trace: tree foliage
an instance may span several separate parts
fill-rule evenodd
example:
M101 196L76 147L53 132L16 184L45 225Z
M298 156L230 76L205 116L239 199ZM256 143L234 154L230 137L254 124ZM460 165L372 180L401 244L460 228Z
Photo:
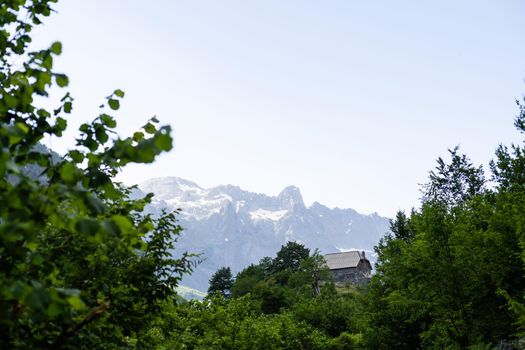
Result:
M172 297L180 275L192 269L188 254L174 260L169 253L181 228L177 225L173 214L164 214L156 219L142 213L145 205L150 201L152 195L136 200L130 198L131 190L113 180L123 166L129 163L150 163L161 153L173 148L169 126L157 127L158 122L154 117L130 138L121 138L113 132L117 122L111 114L119 109L124 92L117 89L104 100L100 114L92 122L81 125L75 148L58 158L43 150L39 143L46 137L60 137L66 129L73 107L73 97L66 92L59 104L51 110L38 106L36 96L47 96L52 86L66 88L69 81L67 75L53 71L53 59L61 53L62 47L58 41L42 51L26 52L31 30L52 12L53 0L7 0L0 4L0 198L0 348L6 349L70 348L81 349L127 347L132 345L134 337L159 312L160 302ZM37 178L27 172L28 166L39 171Z
M227 299L220 293L211 293L205 300L185 302L178 305L166 304L163 313L143 337L160 349L335 349L357 349L361 341L355 317L361 305L359 293L354 290L345 294L338 294L330 280L325 267L315 264L323 264L322 257L316 252L302 260L297 270L275 271L269 268L275 259L266 257L258 264L249 266L238 274L232 287L233 294ZM312 284L316 277L320 285L320 293L313 295ZM242 286L244 293L240 295L238 286ZM302 246L296 251L305 251Z
M272 262L272 268L273 272L279 272L287 270L294 271L300 270L299 269L301 262L309 257L309 249L305 247L305 246L293 241L290 241L283 245Z
M224 296L224 297L228 297L231 293L231 288L234 282L230 267L221 267L213 274L209 282L209 286L208 291L209 294L217 293L217 292Z
M520 333L523 317L521 302L525 291L524 258L525 197L523 172L525 168L523 146L513 145L509 148L501 145L496 151L496 158L491 164L493 185L489 188L485 188L485 176L481 167L474 166L465 155L460 155L457 148L450 150L450 163L439 157L436 170L430 173L429 183L423 187L424 196L421 208L412 212L409 217L400 212L391 223L392 234L385 237L377 247L378 262L365 303L366 314L364 330L364 342L368 348L384 349L395 348L466 348L470 346L485 348L499 344L510 344ZM515 125L520 128L525 118L524 111L522 107Z
M470 161L467 156L458 153L460 147L456 147L448 150L451 158L450 163L446 163L443 158L439 157L437 163L435 170L429 172L429 182L423 186L423 202L434 201L438 201L446 204L450 206L455 206L468 200L483 191L485 182L483 169L481 166L475 167Z

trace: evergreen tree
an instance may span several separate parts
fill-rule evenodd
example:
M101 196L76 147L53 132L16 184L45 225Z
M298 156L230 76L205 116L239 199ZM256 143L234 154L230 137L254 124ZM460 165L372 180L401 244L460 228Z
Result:
M231 271L230 267L221 267L215 272L209 281L209 285L208 292L210 294L219 293L225 297L229 297L231 293L231 289L234 282Z

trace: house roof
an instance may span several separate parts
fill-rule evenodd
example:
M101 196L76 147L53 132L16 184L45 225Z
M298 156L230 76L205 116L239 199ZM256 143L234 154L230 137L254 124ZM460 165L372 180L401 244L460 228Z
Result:
M366 259L364 252L354 251L335 253L324 255L325 261L330 270L337 269L353 267L356 267L361 259Z

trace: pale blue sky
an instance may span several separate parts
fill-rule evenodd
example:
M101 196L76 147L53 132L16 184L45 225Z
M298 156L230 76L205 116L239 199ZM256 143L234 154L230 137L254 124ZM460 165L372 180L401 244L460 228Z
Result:
M525 22L525 2L521 0L495 1L291 1L275 0L253 1L150 1L110 0L71 1L63 0L57 6L58 13L35 33L35 47L42 47L57 39L64 43L64 52L55 67L69 75L76 106L70 124L74 126L95 116L101 99L116 88L122 88L127 95L118 114L119 134L128 135L154 115L174 128L175 149L153 165L126 168L121 179L128 183L136 183L151 177L172 175L188 178L206 187L230 183L252 191L275 194L289 184L299 186L307 204L318 201L329 206L350 207L364 213L394 214L396 210L418 206L419 184L424 182L437 157L458 144L477 163L487 164L498 143L520 140L511 123L517 110L513 101L525 92ZM62 150L72 146L73 133L62 140L52 140L52 146Z

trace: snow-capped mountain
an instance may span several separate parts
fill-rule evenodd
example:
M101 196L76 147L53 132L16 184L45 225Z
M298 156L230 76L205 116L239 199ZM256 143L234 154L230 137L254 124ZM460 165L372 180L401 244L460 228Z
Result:
M285 187L277 196L272 196L246 191L236 186L226 185L205 189L193 182L175 177L149 179L138 187L144 193L155 193L153 202L149 209L152 213L157 213L164 209L170 210L183 209L178 216L179 222L184 231L177 244L176 254L186 251L201 254L205 260L198 266L193 274L184 278L183 284L199 290L207 290L209 277L221 266L230 266L235 273L252 263L256 263L263 257L268 256L273 257L283 244L290 240L302 243L312 251L317 248L322 254L353 249L372 251L373 247L388 230L389 220L376 214L362 215L351 209L329 208L317 202L306 208L300 190L294 186Z

